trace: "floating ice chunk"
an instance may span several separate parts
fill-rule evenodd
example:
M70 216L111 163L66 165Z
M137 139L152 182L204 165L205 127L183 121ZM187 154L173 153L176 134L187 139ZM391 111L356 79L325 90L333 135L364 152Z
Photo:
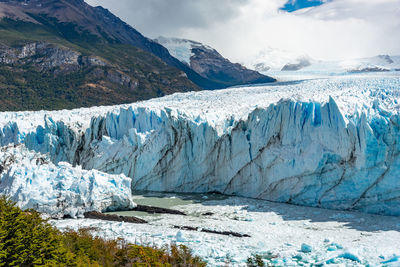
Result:
M308 245L304 243L301 245L301 252L305 253L309 253L312 252L312 246Z
M358 256L353 253L349 252L345 252L341 254L340 254L337 256L326 261L327 264L332 264L337 262L337 259L347 259L356 262L361 263L361 261Z
M176 241L179 242L186 242L187 240L184 235L181 231L178 231L176 235Z
M400 266L400 260L400 256L395 256L390 259L382 262L380 263L384 264L391 264L398 263L399 265L397 266Z
M343 249L343 246L339 244L335 243L332 243L331 246L336 248L337 249Z
M345 252L345 253L339 255L338 258L342 258L351 260L357 262L361 262L359 258L359 257L354 254L349 252Z
M332 246L332 245L328 247L327 250L330 251L336 251L337 249L337 247L336 246Z

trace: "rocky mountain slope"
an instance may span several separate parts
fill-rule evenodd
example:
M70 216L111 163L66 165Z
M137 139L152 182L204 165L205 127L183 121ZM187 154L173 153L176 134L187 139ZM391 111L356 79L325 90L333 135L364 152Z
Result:
M193 41L184 39L159 37L156 41L167 48L172 55L189 66L195 71L203 77L212 80L228 85L252 84L259 83L266 83L275 81L275 79L261 74L256 71L250 70L239 64L234 64L219 54L216 50L209 46Z
M161 45L145 37L105 9L88 5L82 0L0 0L0 111L17 110L61 109L127 103L161 96L177 92L194 91L202 89L210 89L223 88L238 83L210 79L199 74L187 65L175 58Z
M236 85L233 83L224 83L217 80L208 79L200 75L188 66L172 56L165 47L145 37L133 28L105 9L101 7L93 7L87 4L82 0L0 0L0 17L22 22L35 24L37 26L44 26L52 33L59 36L54 36L43 41L63 38L76 45L92 50L93 43L99 46L110 45L129 45L156 56L169 66L183 71L192 82L201 88L206 89L211 89L224 88L231 85ZM82 37L86 37L85 41Z
M105 32L108 28L94 24L95 14L104 19L103 15L93 12L100 9L93 8L87 5L82 1L45 0L31 1L7 1L1 0L0 8L0 111L16 110L58 109L127 103L160 96L177 92L197 90L201 89L188 79L186 74L177 68L169 66L158 57L135 46L123 43L115 37ZM126 26L132 31L132 27Z

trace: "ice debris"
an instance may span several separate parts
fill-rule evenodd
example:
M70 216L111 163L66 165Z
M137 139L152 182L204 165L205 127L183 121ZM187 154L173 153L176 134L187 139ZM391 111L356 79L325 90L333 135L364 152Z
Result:
M47 156L28 150L22 145L2 147L0 151L0 194L8 196L12 200L16 202L22 209L34 209L42 213L46 213L52 217L61 218L66 216L73 217L82 217L84 212L91 211L109 211L122 209L122 210L134 208L137 205L132 201L131 190L131 179L121 175L112 175L93 170L83 170L79 167L73 167L69 163L61 162L57 164L53 164Z
M307 244L303 243L301 246L301 252L305 253L309 253L312 252L312 246L311 246Z

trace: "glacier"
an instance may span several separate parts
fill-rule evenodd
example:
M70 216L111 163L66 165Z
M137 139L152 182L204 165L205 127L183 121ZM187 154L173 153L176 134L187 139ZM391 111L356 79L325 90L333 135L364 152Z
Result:
M23 144L29 149L48 156L54 164L65 162L84 169L119 175L123 174L132 179L131 190L138 190L203 193L213 192L301 205L343 210L355 210L370 213L400 216L400 81L399 77L348 76L338 78L306 80L247 87L230 88L225 90L182 93L132 104L108 107L98 107L68 111L6 112L0 114L0 142L3 147L9 144Z

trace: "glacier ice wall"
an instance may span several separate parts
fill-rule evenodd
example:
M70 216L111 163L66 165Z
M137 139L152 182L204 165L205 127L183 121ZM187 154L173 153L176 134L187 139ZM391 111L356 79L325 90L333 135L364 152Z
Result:
M30 151L22 145L12 145L2 147L0 153L0 194L8 196L12 200L16 202L22 209L34 209L42 213L45 213L54 218L61 218L67 215L73 217L81 217L87 211L99 211L127 209L135 208L135 204L132 200L131 191L131 180L122 175L113 175L107 174L94 170L87 171L80 168L74 168L69 164L64 162L55 165L44 155Z
M10 122L0 132L1 145L12 142L23 142L28 148L41 153L48 153L54 163L65 161L89 170L93 169L112 174L123 174L132 178L132 189L181 192L206 192L217 191L221 193L324 208L360 210L364 212L400 216L400 116L398 112L388 112L381 108L378 102L374 102L370 108L343 114L335 101L331 97L327 102L290 100L282 100L252 111L243 119L226 119L218 127L210 121L170 108L138 107L130 106L92 117L89 126L79 129L61 120L56 121L47 115L42 124L32 131L20 131L17 124ZM387 92L375 96L367 90L362 92L374 98L379 96L384 103ZM357 94L352 94L352 98L357 98Z

